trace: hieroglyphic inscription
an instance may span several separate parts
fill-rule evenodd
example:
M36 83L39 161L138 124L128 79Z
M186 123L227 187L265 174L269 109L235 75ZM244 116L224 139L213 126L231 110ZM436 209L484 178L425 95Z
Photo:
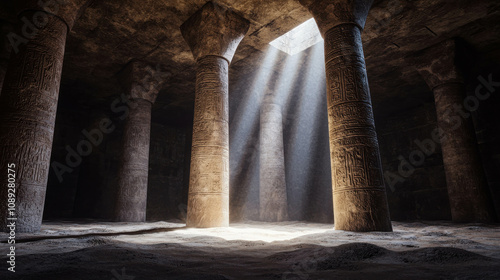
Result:
M192 170L191 172L189 193L228 193L229 191L228 179L229 169L228 171L229 165L228 151L222 148L216 147L202 147L193 149L192 162L191 166Z
M335 225L335 229L356 230L391 230L390 222L387 207L381 164L368 83L362 48L359 28L353 24L346 24L333 28L325 33L325 48L328 114L331 155Z
M151 122L151 110L152 106L151 102L145 99L132 99L136 106L130 106L130 112L127 117L122 141L123 141L122 159L118 174L118 194L115 212L115 219L119 221L141 222L146 220L146 215L147 190L148 176L150 136Z
M340 147L334 150L333 158L334 158L334 174L336 181L334 192L343 189L355 189L356 187L369 188L383 188L382 174L380 164L380 160L377 152L372 147L366 146L353 146L349 147Z
M66 24L56 17L49 16L47 27L38 31L37 35L23 46L18 53L12 54L7 71L3 90L0 96L0 158L0 166L9 161L15 162L18 167L18 213L19 217L17 230L21 232L29 232L39 230L41 224L53 137L62 66L67 29ZM5 228L5 216L7 212L0 209L1 228ZM0 192L0 197L6 197L6 188L1 187Z
M359 101L370 103L370 97L366 74L366 70L363 68L352 66L342 68L330 61L331 66L327 64L327 71L329 71L327 75L327 82L329 83L328 90L328 105L332 106L346 102Z
M198 120L193 123L193 138L192 143L193 147L197 146L201 146L208 145L213 146L228 147L229 136L228 134L229 132L227 128L229 124L225 121L211 120Z
M189 191L190 201L194 203L202 203L202 205L188 206L188 212L187 223L194 226L200 226L205 223L215 225L221 221L219 216L226 215L219 211L227 212L228 204L222 207L206 204L209 200L199 197L205 194L211 197L216 194L229 197L229 150L228 101L228 63L225 59L215 56L208 56L198 60L197 69L195 107L195 113L193 127L193 137L191 163ZM202 213L194 209L204 209ZM194 195L199 198L193 200Z
M181 33L190 47L197 64L195 103L192 155L187 218L187 225L194 227L204 227L227 226L229 222L229 196L228 192L229 180L229 155L228 120L229 116L228 99L228 74L229 64L239 43L243 38L249 27L249 22L237 14L209 1L181 25ZM220 190L220 193L213 193L209 190Z
M206 56L198 61L197 66L196 94L195 99L195 118L204 119L213 119L223 121L228 121L229 112L228 111L228 81L221 78L222 77L227 77L228 63L226 60L216 56Z

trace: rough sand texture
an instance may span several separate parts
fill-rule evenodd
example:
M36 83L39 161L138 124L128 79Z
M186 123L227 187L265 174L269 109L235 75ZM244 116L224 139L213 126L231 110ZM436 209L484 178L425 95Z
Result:
M16 239L16 273L8 272L4 256L0 279L114 279L118 280L147 279L454 279L500 279L500 226L474 224L428 223L394 223L394 233L358 233L334 231L331 225L294 222L268 223L251 222L232 224L230 228L196 229L186 229L182 223L157 222L153 223L140 223L52 222L43 224L41 232L36 234L17 234ZM7 244L2 243L2 254L7 251ZM7 234L1 234L2 242L6 240Z

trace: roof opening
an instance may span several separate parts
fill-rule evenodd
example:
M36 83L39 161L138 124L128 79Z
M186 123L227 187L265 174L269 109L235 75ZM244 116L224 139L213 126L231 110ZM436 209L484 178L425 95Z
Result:
M322 38L314 18L311 18L288 32L269 43L272 46L290 55L294 55L324 40Z

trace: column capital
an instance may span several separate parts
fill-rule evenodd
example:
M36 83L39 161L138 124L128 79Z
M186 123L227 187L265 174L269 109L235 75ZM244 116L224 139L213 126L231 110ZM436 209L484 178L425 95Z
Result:
M170 75L170 73L162 71L158 65L155 67L141 61L132 61L125 67L119 75L119 79L127 95L128 95L133 99L144 99L154 104L159 91L160 91L166 80Z
M19 2L19 13L20 17L24 12L44 12L48 14L52 15L58 18L64 22L68 27L68 31L72 29L76 20L78 19L81 14L94 0L25 0Z
M431 89L444 84L453 83L464 83L463 76L457 64L457 43L455 39L449 39L416 53L410 58L410 62L415 66L417 70Z
M213 55L223 57L230 63L240 42L244 37L249 28L249 21L228 8L219 5L210 1L206 3L203 7L190 17L180 28L183 36L190 48L196 61L205 56Z
M339 25L346 24L356 24L361 30L365 27L366 18L373 2L373 0L299 0L300 3L310 11L314 18L322 35L324 37L327 31Z

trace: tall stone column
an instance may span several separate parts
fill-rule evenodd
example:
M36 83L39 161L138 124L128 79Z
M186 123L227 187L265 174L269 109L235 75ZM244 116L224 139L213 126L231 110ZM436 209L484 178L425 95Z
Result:
M259 176L260 184L260 190L259 194L260 204L260 219L263 221L273 222L286 221L288 218L288 211L285 172L282 115L281 106L270 100L272 96L266 95L261 106L260 115L260 172Z
M392 231L377 139L362 45L361 35L372 0L300 0L301 4L309 9L316 21L324 39L327 87L327 98L332 174L335 229L353 231Z
M129 102L129 112L125 120L122 144L122 151L121 160L118 173L118 187L117 198L115 208L115 220L123 222L144 222L146 218L147 197L150 137L152 104L153 106L162 83L162 76L155 69L141 62L132 62L126 67L121 76Z
M229 226L229 169L228 82L228 68L238 45L245 35L249 27L249 22L234 12L213 2L208 2L185 22L181 27L182 34L191 49L196 62L196 87L190 177L186 226L193 227L216 227Z
M432 91L434 95L439 135L438 135L441 145L449 199L451 208L452 220L458 222L488 222L494 219L494 210L488 195L487 182L480 158L472 120L463 109L463 105L466 98L466 92L463 77L459 68L456 63L457 59L456 52L456 44L454 40L447 40L418 54L412 59L420 73Z
M16 175L16 192L15 213L17 217L16 226L16 232L31 232L38 231L41 225L46 191L58 99L66 37L73 24L86 5L87 0L72 0L59 4L52 0L53 5L42 7L38 1L27 1L26 5L20 14L21 21L17 32L10 35L15 45L11 54L0 98L0 167L3 172L0 190L0 226L2 230L7 230L7 225L12 221L7 218L12 218L7 209L8 189L6 176L8 164L13 164Z

